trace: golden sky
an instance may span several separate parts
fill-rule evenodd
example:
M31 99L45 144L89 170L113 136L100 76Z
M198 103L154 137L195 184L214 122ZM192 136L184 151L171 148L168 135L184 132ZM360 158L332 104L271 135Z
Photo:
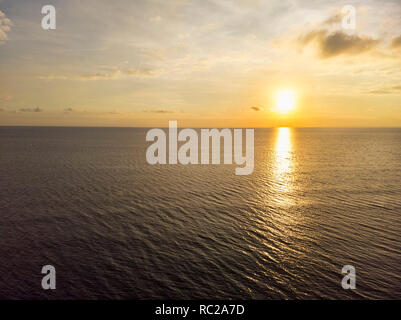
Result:
M340 127L401 126L401 2L397 0L374 1L284 0L198 0L140 1L128 0L44 1L0 0L0 125L109 126L139 126L168 127L168 120L178 120L179 126L194 127L265 127L286 126L309 127ZM44 4L54 4L57 14L57 30L42 30L41 25L41 9ZM341 8L351 3L356 9L356 30L344 30L341 25ZM295 99L294 106L285 112L279 112L277 98L283 90Z

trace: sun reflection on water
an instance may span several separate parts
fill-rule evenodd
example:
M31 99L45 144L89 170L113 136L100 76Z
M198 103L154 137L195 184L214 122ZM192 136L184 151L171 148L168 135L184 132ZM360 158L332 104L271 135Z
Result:
M292 187L292 171L293 167L291 135L291 128L283 127L278 129L276 141L275 146L275 163L273 171L278 191L287 192L291 191Z

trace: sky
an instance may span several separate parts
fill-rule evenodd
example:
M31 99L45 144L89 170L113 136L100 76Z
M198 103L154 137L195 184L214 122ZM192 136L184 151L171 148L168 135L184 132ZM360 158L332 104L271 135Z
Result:
M156 1L118 0L114 1L102 0L0 0L0 125L59 126L92 126L167 127L169 120L177 120L180 127L273 127L284 126L307 127L401 127L401 1L272 0L203 0L196 1L182 0ZM284 89L290 91L296 96L294 109L286 113L277 112L276 95ZM42 6L51 4L56 8L56 30L42 30ZM347 4L356 8L356 30L345 30L342 26L342 9Z

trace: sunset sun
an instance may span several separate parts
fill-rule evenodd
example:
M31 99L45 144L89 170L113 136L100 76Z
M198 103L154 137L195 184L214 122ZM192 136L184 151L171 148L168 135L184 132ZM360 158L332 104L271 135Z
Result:
M275 108L274 110L279 113L284 114L288 113L294 109L296 102L296 95L294 91L289 89L285 89L278 91L276 95L276 103Z

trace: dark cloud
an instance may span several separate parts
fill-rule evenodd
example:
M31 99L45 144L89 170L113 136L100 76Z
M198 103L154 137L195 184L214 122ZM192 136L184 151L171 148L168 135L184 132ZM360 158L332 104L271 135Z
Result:
M320 50L321 58L329 58L343 54L354 55L360 54L368 51L376 47L379 41L368 37L363 37L355 35L349 35L339 31L333 32L335 33L330 33L326 30L316 30L309 33L299 38L299 41L302 46L305 46L313 42L316 43Z
M43 109L42 109L38 107L34 108L22 108L18 111L23 112L33 112L37 113L39 112L43 112Z
M339 24L342 20L345 14L339 13L330 17L323 22L323 25L328 25L330 26L334 24Z
M261 111L262 109L261 108L252 106L250 109L254 111Z
M155 113L164 114L169 113L173 113L173 111L160 109L161 110L152 110L148 112Z
M392 40L392 45L390 45L394 48L401 48L401 35L397 37Z

